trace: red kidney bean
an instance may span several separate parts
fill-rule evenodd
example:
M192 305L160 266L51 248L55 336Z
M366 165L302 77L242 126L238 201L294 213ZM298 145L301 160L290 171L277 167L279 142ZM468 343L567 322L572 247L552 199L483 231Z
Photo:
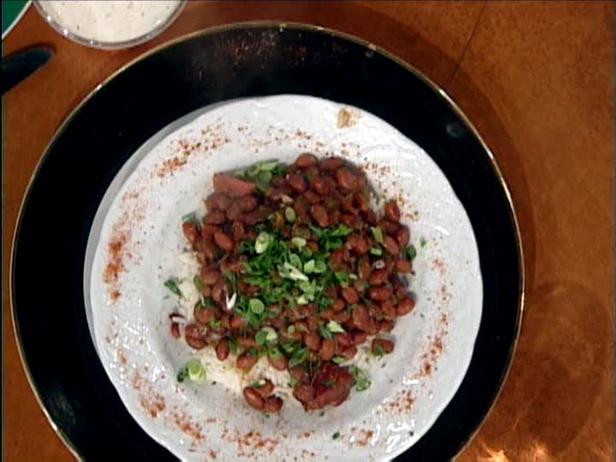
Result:
M352 311L352 318L354 326L360 330L365 331L370 330L371 326L371 319L369 315L368 309L364 306L356 306Z
M357 353L357 348L354 344L345 348L340 352L341 356L348 360L352 359Z
M203 237L213 237L213 235L221 229L220 226L215 225L211 224L203 224L201 232Z
M265 401L256 389L252 387L245 387L243 390L243 395L247 403L252 407L258 410L263 410L265 405Z
M397 243L393 238L389 236L384 236L383 246L387 252L393 255L397 255L399 252L399 247Z
M328 215L326 209L321 205L313 205L310 209L311 214L314 219L320 227L327 227L329 224Z
M385 283L388 279L388 271L385 269L381 269L373 272L369 280L370 284L373 285L381 285Z
M191 323L186 326L184 332L186 343L194 349L199 350L203 348L208 344L205 338L207 332L204 327Z
M310 402L314 397L315 393L314 387L308 384L300 383L294 386L293 392L293 396L302 403Z
M389 200L384 206L384 213L386 218L392 221L397 222L400 220L400 212L399 208L397 204L394 200Z
M396 241L401 249L407 246L409 242L410 238L410 233L408 229L409 228L407 228L403 226L396 232L395 237Z
M316 331L318 328L321 322L319 318L315 315L310 315L307 319L307 323L309 331Z
M224 282L223 281L219 281L213 286L212 291L212 298L216 303L221 304L223 303L224 299L224 295L226 291L226 287Z
M335 354L336 348L336 342L332 339L324 339L321 343L319 354L320 359L324 361L328 361L332 359Z
M256 187L253 183L239 179L223 173L216 173L213 177L214 192L226 194L233 197L243 196L253 193Z
M400 273L411 273L412 271L412 265L410 261L405 259L398 259L396 262L395 267L397 272Z
M239 336L241 337L237 337L237 342L239 346L246 349L255 347L258 345L253 337L245 336Z
M346 332L344 333L338 333L334 335L334 338L337 344L343 347L347 347L353 345L353 340L352 336L348 333Z
M335 170L339 168L344 165L344 161L342 159L334 157L330 157L328 158L322 159L320 163L320 168L325 171L330 171Z
M269 397L273 392L274 388L274 384L268 379L263 379L263 384L259 384L259 386L253 386L256 390L264 399Z
M365 342L368 336L367 333L360 331L355 331L353 334L353 341L355 345L359 345Z
M370 226L374 226L377 225L378 221L376 214L372 210L368 210L367 212L362 213L362 215L364 219Z
M225 212L224 212L220 210L212 210L205 215L204 220L203 220L205 224L214 224L218 225L223 224L226 220Z
M252 195L246 195L248 196L239 197L234 200L237 206L241 212L248 212L252 211L258 207L258 201L256 197Z
M385 332L390 332L393 328L395 324L395 321L391 320L384 320L380 322L380 331Z
M320 347L321 343L321 341L320 337L318 333L314 331L309 331L311 332L306 333L304 337L304 342L309 349L313 351L318 351Z
M306 189L306 182L301 174L292 174L288 176L288 181L287 179L289 185L295 192L299 193L303 193Z
M354 225L356 218L354 215L350 214L342 214L340 217L340 221L344 224L351 227L355 227L352 225Z
M201 238L201 233L199 229L195 223L183 223L182 228L184 234L188 241L193 245Z
M291 377L301 383L307 382L309 378L309 374L308 373L305 369L300 366L295 366L290 368L289 369L289 373Z
M392 289L388 287L373 287L369 289L369 296L371 300L378 301L383 301L387 300L391 298L393 294Z
M218 193L211 194L206 200L206 205L210 211L216 209L224 211L229 207L233 200L227 195Z
M238 221L242 219L243 219L243 213L241 209L240 204L236 201L234 201L226 210L226 217L231 221Z
M257 209L245 214L242 219L244 223L250 226L254 225L258 223L266 220L271 212L271 210L264 206L259 206Z
M357 187L357 180L356 175L352 173L350 169L343 167L336 170L336 178L338 185L342 188L347 191L354 191Z
M288 361L286 357L282 355L268 355L268 360L269 364L277 370L282 371L286 370L288 366Z
M221 361L224 361L229 355L230 350L228 340L225 338L221 338L218 342L215 348L217 358Z
M396 235L400 228L400 224L398 222L394 222L387 220L382 220L379 224L382 230L391 235L394 236Z
M358 274L360 279L364 281L369 281L370 278L372 274L372 266L370 262L369 258L364 257L359 261L358 270Z
M337 312L333 315L332 319L341 324L345 323L346 322L350 319L351 319L351 315L346 310L342 310L342 311Z
M413 309L415 305L415 300L409 297L406 297L401 300L398 303L397 308L396 306L397 314L398 316L402 316L407 314L411 312Z
M222 249L227 252L232 250L234 245L234 243L232 239L224 233L222 232L218 232L214 234L214 240L217 245Z
M264 408L262 409L266 412L271 413L278 413L281 409L283 405L283 401L281 398L274 396L269 396L265 401Z
M348 304L354 304L358 302L359 300L359 296L356 290L353 288L349 286L350 287L344 287L341 289L341 293L343 297Z
M220 314L220 310L217 308L211 307L213 308L205 308L199 305L194 308L194 316L197 321L201 324L206 325L212 320L217 318Z
M230 323L230 327L237 330L242 328L246 325L246 321L244 317L240 315L234 314L231 318Z
M312 240L307 242L307 246L310 250L314 252L318 252L319 250L319 246L317 242Z
M305 204L303 201L296 201L293 206L294 209L301 222L306 223L309 221L310 217Z
M391 353L394 349L394 343L390 340L379 338L375 338L372 342L371 350L373 354L378 354L381 350L387 354Z
M316 193L322 196L326 196L330 194L331 190L330 183L323 177L316 177L312 183L312 187Z
M390 299L385 301L381 302L380 307L384 317L388 320L394 320L397 314L397 311Z
M345 303L344 301L340 299L336 299L333 303L331 307L333 311L337 312L343 310L345 307Z
M303 153L295 160L294 165L299 168L306 168L314 166L317 164L318 160L316 156L312 154L308 153Z
M362 212L366 212L370 210L370 206L369 201L365 193L361 191L354 195L354 201L356 205L357 208Z
M329 258L329 262L333 269L336 270L340 269L343 263L344 259L344 251L341 247L340 249L337 249L331 253Z
M182 335L180 333L179 324L176 322L171 322L171 324L170 328L172 337L177 339L178 338Z
M204 268L201 274L201 277L203 284L209 285L213 285L220 281L222 277L221 273L214 269L208 269Z
M321 198L319 195L312 191L306 191L303 196L307 203L311 205L315 205L320 203L321 202Z
M248 352L245 352L237 357L236 364L237 368L247 371L251 369L258 361L258 357Z

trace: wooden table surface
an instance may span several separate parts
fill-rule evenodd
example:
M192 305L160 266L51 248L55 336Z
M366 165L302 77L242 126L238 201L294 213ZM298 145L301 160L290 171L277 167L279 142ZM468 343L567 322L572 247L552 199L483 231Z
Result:
M84 96L114 70L151 47L191 31L223 23L261 19L314 23L355 34L391 51L423 71L452 96L476 125L493 150L509 183L518 212L526 258L527 298L522 333L512 371L497 403L483 427L458 459L464 461L592 461L613 460L613 351L612 347L613 305L613 154L614 145L613 42L614 8L609 2L465 2L452 4L444 2L219 2L190 2L176 22L158 39L134 49L110 52L85 48L61 38L31 8L3 43L5 54L40 42L50 44L57 51L53 61L4 96L4 269L8 268L10 244L20 204L31 175L44 148L63 119ZM11 326L8 295L4 289L4 454L7 461L67 461L73 458L50 427L29 386L20 363Z

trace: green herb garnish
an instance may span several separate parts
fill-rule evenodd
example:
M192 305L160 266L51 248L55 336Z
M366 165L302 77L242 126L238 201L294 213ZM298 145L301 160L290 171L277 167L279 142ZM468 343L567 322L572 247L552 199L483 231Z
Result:
M404 250L404 254L407 259L411 261L416 257L417 253L416 248L412 245L408 245Z
M293 352L289 360L288 367L294 367L299 365L303 363L307 360L308 354L308 350L305 348L301 348L294 351Z
M339 439L341 435L340 434L339 432L335 432L332 436L332 439L335 440Z
M382 230L378 227L371 227L371 231L372 235L375 240L376 241L381 244L383 243L383 234Z
M177 376L178 382L182 382L188 379L191 381L198 383L202 383L206 377L206 373L205 369L203 365L199 359L190 359L186 364L179 372Z
M169 278L164 284L164 286L177 296L182 297L182 293L179 288L178 283L179 285L179 280L176 278Z
M328 330L332 333L344 333L345 331L341 325L337 322L333 320L330 320L327 324L326 326Z
M351 369L352 374L355 380L355 390L359 392L367 390L371 386L371 382L368 377L365 371L355 366L352 366Z
M345 358L341 356L334 356L331 361L338 365L340 365L347 361L346 358Z

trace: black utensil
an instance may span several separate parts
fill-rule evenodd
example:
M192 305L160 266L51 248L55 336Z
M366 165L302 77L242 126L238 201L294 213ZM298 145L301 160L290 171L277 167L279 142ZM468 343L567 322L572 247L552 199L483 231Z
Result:
M50 60L53 55L53 51L49 48L43 47L39 47L17 52L2 58L1 66L2 74L0 78L0 86L2 94L9 90L46 64Z

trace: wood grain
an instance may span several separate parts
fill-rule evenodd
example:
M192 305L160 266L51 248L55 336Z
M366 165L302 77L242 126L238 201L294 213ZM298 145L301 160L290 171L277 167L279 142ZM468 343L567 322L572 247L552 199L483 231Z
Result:
M292 2L190 2L178 20L158 39L133 49L109 52L84 48L60 37L31 8L3 43L5 53L43 42L52 46L57 53L49 64L4 96L4 269L8 268L10 244L22 198L42 151L63 119L89 91L116 69L157 44L192 31L219 24L260 19L314 23L352 33L381 46L413 64L452 94L491 146L510 185L519 215L526 255L528 288L526 312L518 352L510 377L490 417L459 459L464 461L565 460L612 460L612 426L613 224L613 66L613 6L608 2L525 2L522 6L513 2ZM20 363L11 326L8 293L4 290L5 458L9 461L69 461L72 457L47 422L30 389ZM5 270L4 288L9 280Z

